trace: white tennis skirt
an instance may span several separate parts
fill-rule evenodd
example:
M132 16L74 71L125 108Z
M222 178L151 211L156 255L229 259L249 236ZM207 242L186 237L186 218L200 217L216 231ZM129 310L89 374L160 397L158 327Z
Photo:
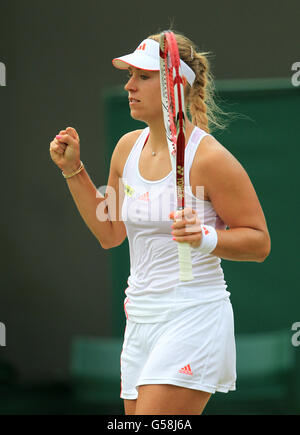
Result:
M213 393L217 391L226 393L231 390L235 390L236 374L236 356L233 312L230 300L228 298L220 301L198 305L181 311L171 320L159 323L136 323L127 319L123 347L121 355L121 399L136 399L138 395L138 386L150 384L169 384Z

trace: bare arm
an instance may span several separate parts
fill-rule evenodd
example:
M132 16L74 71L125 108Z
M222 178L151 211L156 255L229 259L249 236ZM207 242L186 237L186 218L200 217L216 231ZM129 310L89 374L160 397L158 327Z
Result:
M115 149L112 157L109 177L105 197L99 193L84 168L79 174L67 179L68 186L79 212L87 226L99 241L102 247L106 249L120 245L126 237L126 231L125 226L120 217L120 209L122 202L122 189L120 189L120 166L132 141L130 134L122 137ZM50 152L53 160L67 175L72 173L80 166L79 147L79 136L74 128L69 128L60 132L61 138L53 140L50 145Z
M206 165L206 176L209 180L207 184L208 195L217 213L220 217L228 226L230 230L217 230L218 236L218 243L212 254L225 259L240 261L255 261L259 262L264 261L269 254L270 250L270 238L264 214L256 193L248 175L242 166L229 151L222 147L217 146L216 149L211 151L212 155L208 157L208 161Z
M202 175L198 185L204 185L206 194L211 202L216 212L229 228L228 230L217 230L218 238L218 243L212 254L225 259L239 261L251 261L262 262L270 253L270 238L263 212L254 188L245 170L232 154L223 147L213 138L207 137L203 146L201 154L196 164L197 172ZM187 241L195 247L199 246L201 241L201 231L199 231L199 222L194 221L195 231L192 235L184 232L184 221L172 224L182 232L178 234L177 241Z
M109 219L109 215L107 204L110 194L104 196L99 193L90 178L87 172L84 170L77 175L67 180L68 186L78 210L85 223L98 240L103 248L107 249L111 247L120 245L124 240L126 236L126 231L123 222L118 220L112 221ZM117 192L116 187L113 191Z

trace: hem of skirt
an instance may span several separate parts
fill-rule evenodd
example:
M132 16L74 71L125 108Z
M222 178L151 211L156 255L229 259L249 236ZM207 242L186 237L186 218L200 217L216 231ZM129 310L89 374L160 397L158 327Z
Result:
M230 391L236 391L236 384L235 382L229 385L225 385L219 384L217 386L213 385L196 383L196 382L179 381L178 379L145 379L145 378L137 383L137 387L142 385L155 384L159 385L162 384L176 385L176 386L189 388L206 392L213 394L217 392L226 393ZM139 394L127 394L123 392L120 397L123 399L136 400Z
M138 396L137 392L136 394L127 394L122 392L120 396L121 399L130 400L136 400Z
M219 392L226 393L230 391L236 391L236 386L235 382L231 384L227 385L218 384L217 386L213 385L194 382L189 382L184 380L172 379L147 379L144 378L138 382L137 386L151 384L169 384L188 388L193 389L199 390L214 394L215 392Z

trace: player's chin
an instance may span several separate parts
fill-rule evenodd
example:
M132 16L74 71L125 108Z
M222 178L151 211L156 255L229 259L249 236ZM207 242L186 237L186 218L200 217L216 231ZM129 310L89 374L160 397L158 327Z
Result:
M138 120L143 120L139 118L141 118L141 115L139 111L135 109L131 108L130 110L130 114L133 119Z
M141 121L147 123L147 121L148 117L144 115L141 111L135 109L131 109L130 114L132 118L138 121Z

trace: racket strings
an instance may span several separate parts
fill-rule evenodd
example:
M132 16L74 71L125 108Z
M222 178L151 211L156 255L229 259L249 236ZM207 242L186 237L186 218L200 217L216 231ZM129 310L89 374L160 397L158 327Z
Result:
M164 85L165 101L168 103L166 108L168 113L169 129L168 135L170 139L172 146L172 154L176 154L177 131L176 110L176 103L174 91L173 72L173 68L172 61L168 53L168 48L166 43L164 55Z
M168 144L175 181L177 204L177 209L184 209L184 165L185 143L185 126L183 82L181 73L179 52L175 36L171 31L166 31L161 34L160 39L160 72L163 114L164 118ZM193 279L190 246L188 243L178 243L179 277L180 281L188 281Z

